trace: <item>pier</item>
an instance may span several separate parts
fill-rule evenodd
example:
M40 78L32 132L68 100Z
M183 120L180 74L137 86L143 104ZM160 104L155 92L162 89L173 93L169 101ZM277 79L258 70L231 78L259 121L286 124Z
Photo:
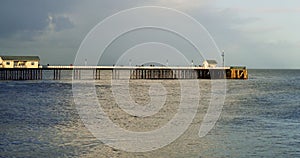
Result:
M70 79L79 80L84 80L83 74L88 74L89 79L98 80L102 80L101 74L104 72L110 72L108 78L113 79L136 79L134 80L143 79L248 79L248 72L246 67L221 67L207 68L194 66L196 67L185 67L147 66L140 66L136 67L128 66L40 66L37 68L0 68L0 80L42 80L46 79L44 76L46 71L48 74L48 79L59 80L63 79L63 73L68 72L72 74ZM53 75L49 78L49 74L50 74Z

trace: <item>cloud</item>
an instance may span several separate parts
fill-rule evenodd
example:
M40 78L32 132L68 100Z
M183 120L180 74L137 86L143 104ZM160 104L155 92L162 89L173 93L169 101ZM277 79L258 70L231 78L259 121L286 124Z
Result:
M69 64L73 62L80 43L88 32L98 23L105 18L122 10L140 6L162 6L177 9L185 12L193 17L203 25L210 33L216 42L220 49L225 49L226 57L226 61L227 65L244 64L251 67L276 67L282 58L292 61L295 66L299 57L297 50L299 50L299 43L290 43L293 41L300 41L297 35L290 32L299 25L297 20L299 9L295 8L276 8L270 3L270 7L260 8L245 8L249 6L240 7L234 4L228 7L219 7L216 0L206 0L202 1L194 0L158 0L150 1L128 0L117 1L115 0L92 0L88 1L70 0L62 0L58 1L50 0L45 0L41 1L35 0L2 0L0 7L0 53L8 52L12 55L22 55L27 52L34 55L40 55L43 63L56 64ZM278 39L282 39L288 37L285 43L278 44ZM289 25L294 23L294 28ZM112 58L113 53L108 56ZM284 13L294 13L288 14L281 15ZM270 50L274 54L269 54ZM287 52L282 55L282 51ZM268 60L266 63L262 60ZM267 13L263 15L259 13Z
M300 13L300 8L285 8L281 7L283 8L267 7L254 7L250 8L242 7L231 7L233 8L229 8L238 12L243 12L258 13L262 13L275 14L273 13L277 14L294 13Z
M70 18L71 17L69 17L65 15L58 15L54 16L50 15L48 17L48 29L53 32L57 31L58 32L66 29L70 29L74 27L74 25Z
M201 8L212 4L215 1L213 0L201 0L203 1L195 0L157 0L153 2L157 4L156 5L168 7L185 11L188 10L190 10L201 7Z
M297 57L297 47L296 43L291 43L290 39L285 40L285 42L278 42L280 38L282 30L280 23L270 24L264 24L264 19L256 15L243 17L241 13L237 10L229 8L219 9L204 8L200 9L195 9L188 12L203 25L205 26L212 36L218 46L221 50L225 49L225 61L227 65L245 65L251 68L290 68L289 67L298 68L294 57ZM284 62L280 60L285 59Z
M68 5L67 0L56 1L50 0L45 0L41 1L35 0L24 0L20 1L14 0L2 0L0 7L0 18L1 22L0 29L0 38L18 37L27 39L28 37L29 41L33 37L41 33L48 27L49 21L48 17L49 13L62 14L68 9ZM65 28L70 28L71 26L70 20L64 17L56 17L55 21L58 29L61 30Z
M246 26L244 27L240 27L238 28L241 32L255 34L265 34L271 32L273 33L278 31L282 29L282 27L278 26L252 26L248 27L250 26Z

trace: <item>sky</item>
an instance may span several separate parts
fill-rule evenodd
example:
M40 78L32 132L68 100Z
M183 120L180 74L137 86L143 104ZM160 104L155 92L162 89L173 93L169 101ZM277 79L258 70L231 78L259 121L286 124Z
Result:
M249 68L300 69L300 38L298 29L300 28L300 0L290 0L286 1L278 0L189 0L153 0L149 1L133 0L91 0L87 1L77 0L1 0L0 4L0 55L38 55L41 59L41 64L62 65L68 65L74 63L74 60L81 43L92 28L107 17L126 9L144 6L161 6L176 9L189 15L203 25L210 34L216 43L219 49L225 51L225 65L243 65ZM129 45L128 40L119 40L119 44L115 44L105 52L102 64L108 65L114 64L119 53L116 52L125 50L120 48L125 45ZM187 55L189 59L197 64L201 64L201 60L197 56ZM143 37L143 32L135 36L129 34L127 39L138 37L134 40L139 40ZM156 45L156 49L167 50L166 47L162 48L162 45ZM162 34L156 32L157 36L153 37L152 42ZM162 59L172 63L168 59ZM145 36L149 36L146 31ZM164 41L159 38L158 41ZM178 39L177 43L181 43ZM134 46L132 42L130 46Z

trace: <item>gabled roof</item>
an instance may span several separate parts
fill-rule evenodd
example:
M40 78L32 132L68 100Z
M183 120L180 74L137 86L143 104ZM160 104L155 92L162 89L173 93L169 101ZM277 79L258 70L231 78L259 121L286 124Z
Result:
M3 60L16 60L20 61L27 60L31 60L29 61L36 60L34 61L38 60L39 61L40 60L39 56L0 56L2 59Z
M217 64L217 61L215 60L206 60L208 64Z

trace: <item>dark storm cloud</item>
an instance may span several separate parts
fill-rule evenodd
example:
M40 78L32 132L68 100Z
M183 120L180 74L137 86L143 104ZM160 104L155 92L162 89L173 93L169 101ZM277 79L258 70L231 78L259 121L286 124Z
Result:
M65 12L68 8L68 4L67 0L20 0L2 0L0 7L0 23L1 21L0 30L0 38L6 38L16 34L23 34L27 37L33 36L43 30L48 26L49 22L48 18L49 14L57 14ZM54 20L57 22L57 29L61 30L65 28L70 28L71 26L70 20L66 18L59 18Z

